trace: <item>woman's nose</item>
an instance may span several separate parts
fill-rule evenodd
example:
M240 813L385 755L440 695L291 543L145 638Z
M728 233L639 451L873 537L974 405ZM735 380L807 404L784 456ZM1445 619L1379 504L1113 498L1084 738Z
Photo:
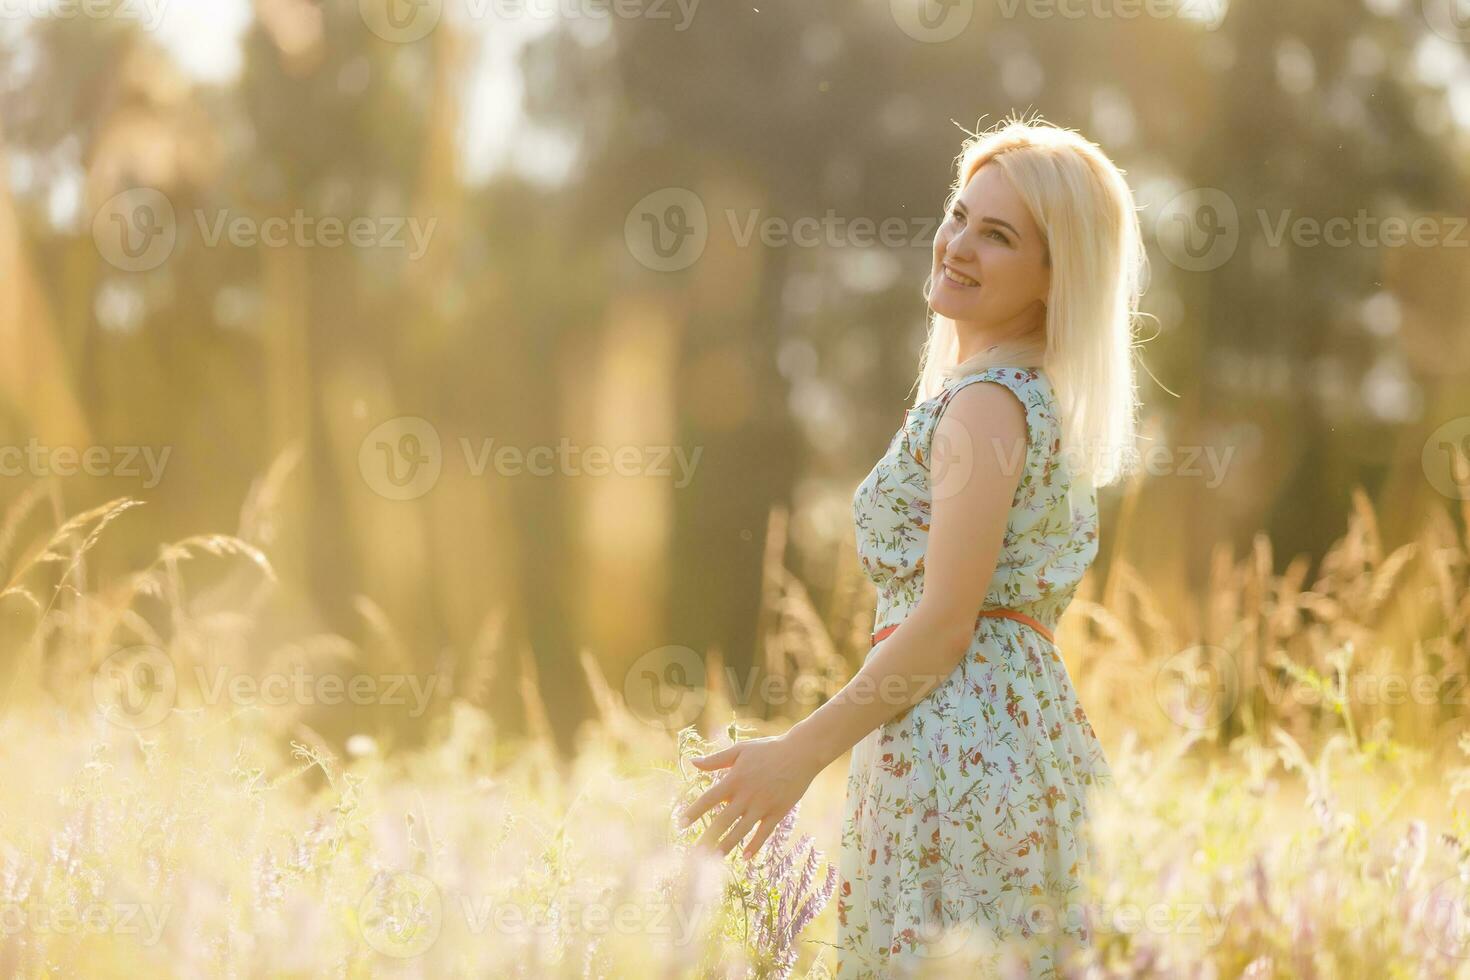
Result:
M976 257L976 252L967 235L962 233L950 241L946 249L946 258L962 263L973 263Z

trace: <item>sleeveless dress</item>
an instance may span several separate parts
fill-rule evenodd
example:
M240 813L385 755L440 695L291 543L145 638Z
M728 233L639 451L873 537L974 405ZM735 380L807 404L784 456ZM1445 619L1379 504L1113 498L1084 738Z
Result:
M839 860L837 971L838 980L956 974L963 954L996 968L996 950L1007 941L1032 945L1019 975L1052 978L1067 944L1086 944L1090 938L1082 907L1081 877L1092 847L1085 826L1095 788L1114 784L1110 767L1056 648L1032 627L1008 618L979 617L970 646L956 669L920 702L869 733L852 749ZM975 382L999 383L1013 392L1025 408L1028 433L1024 470L1009 513L1002 550L983 605L1027 614L1053 631L1098 549L1096 492L1085 478L1074 480L1063 452L1055 393L1043 370L993 366L949 381L936 396L910 409L889 447L854 493L853 509L859 559L878 596L874 630L902 622L921 598L932 495L930 462L936 452L943 466L944 439L933 445L937 422L953 394Z

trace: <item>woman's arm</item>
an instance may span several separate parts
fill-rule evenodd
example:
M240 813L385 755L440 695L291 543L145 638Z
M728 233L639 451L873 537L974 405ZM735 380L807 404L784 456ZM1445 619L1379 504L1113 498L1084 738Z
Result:
M930 460L933 497L922 596L914 611L871 653L859 672L836 696L791 728L785 737L820 770L847 751L866 734L919 702L955 670L973 638L975 623L996 568L1010 511L1025 463L1026 415L1020 400L1004 384L980 382L967 385L953 396L936 426Z
M698 844L727 853L760 824L745 853L752 856L801 797L818 773L872 730L920 701L954 670L967 649L1002 547L1006 525L1025 462L1026 432L1025 409L1009 389L998 383L973 383L952 396L935 430L930 459L932 496L931 523L925 558L924 593L914 611L867 659L860 671L836 696L779 737L747 740L693 761L703 769L728 768L729 772L686 808L680 824L688 826L721 801L728 803L713 819Z

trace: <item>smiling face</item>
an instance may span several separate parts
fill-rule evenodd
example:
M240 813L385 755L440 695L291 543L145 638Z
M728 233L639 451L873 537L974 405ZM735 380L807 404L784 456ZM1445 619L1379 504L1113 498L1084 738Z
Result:
M968 181L935 236L929 306L938 315L985 330L1027 330L1044 323L1050 276L1042 234L1017 192L993 160L981 166Z

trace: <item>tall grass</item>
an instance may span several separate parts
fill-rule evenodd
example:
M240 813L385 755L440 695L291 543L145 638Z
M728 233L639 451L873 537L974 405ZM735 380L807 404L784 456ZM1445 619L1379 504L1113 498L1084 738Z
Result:
M782 730L806 706L738 704L716 657L706 660L707 696L696 726L674 731L641 718L588 653L582 663L599 712L578 733L576 755L560 757L545 730L533 657L510 657L494 614L471 650L438 661L444 683L426 703L426 738L401 745L375 710L349 711L345 735L323 733L322 687L275 704L261 697L205 697L195 680L246 675L387 678L411 673L417 656L367 596L359 602L367 642L317 631L285 636L270 621L271 599L282 587L253 528L259 506L234 534L198 536L164 546L129 574L98 582L90 563L112 523L147 514L125 499L66 518L55 495L35 488L13 501L0 524L7 665L0 743L7 788L0 806L0 973L21 976L819 977L834 973L832 889L846 762L830 767L754 860L696 854L671 816L714 778L684 763L710 746L699 731ZM1218 553L1208 594L1194 609L1164 608L1139 574L1115 558L1105 581L1089 580L1060 631L1062 648L1119 778L1093 821L1097 858L1080 908L1026 910L1035 941L1045 941L1059 915L1086 915L1097 941L1065 966L1065 976L1450 977L1470 975L1470 771L1462 689L1470 618L1470 542L1449 513L1432 514L1415 540L1387 549L1361 491L1348 530L1314 574L1301 560L1277 574L1264 538L1242 560ZM822 607L781 560L785 516L773 513L761 630L767 672L829 694L860 659L872 610L848 569ZM935 942L930 976L970 976L988 951L967 933ZM528 701L529 733L512 733L484 708L486 685L518 683Z

